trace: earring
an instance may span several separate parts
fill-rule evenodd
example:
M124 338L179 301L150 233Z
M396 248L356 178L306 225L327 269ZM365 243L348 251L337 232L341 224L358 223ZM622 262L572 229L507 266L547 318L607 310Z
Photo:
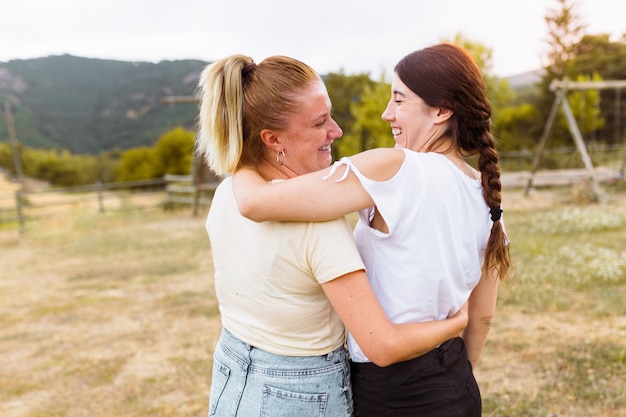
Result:
M276 160L279 165L284 165L285 159L285 153L284 149L276 153Z

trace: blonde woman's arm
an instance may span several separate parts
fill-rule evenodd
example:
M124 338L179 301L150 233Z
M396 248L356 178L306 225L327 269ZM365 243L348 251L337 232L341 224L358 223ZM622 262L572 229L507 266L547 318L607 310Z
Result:
M269 184L255 171L249 168L242 168L233 175L233 187L240 213L245 217L255 221L281 220L286 221L320 221L329 220L375 205L371 198L363 188L356 176L351 172L343 179L347 166L341 165L329 178L323 179L331 172L331 168L299 176L285 181ZM366 177L376 181L384 181L392 177L398 170L404 160L404 152L396 149L381 148L368 151L350 157L352 164Z

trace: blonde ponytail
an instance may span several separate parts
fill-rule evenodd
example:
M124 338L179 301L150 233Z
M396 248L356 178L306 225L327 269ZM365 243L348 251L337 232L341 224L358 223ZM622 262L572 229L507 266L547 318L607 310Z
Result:
M199 112L198 135L196 142L196 150L206 161L210 169L218 175L232 174L238 166L242 154L243 144L243 69L252 62L252 58L242 55L234 55L215 62L205 68L201 75L199 83L199 98L201 103Z

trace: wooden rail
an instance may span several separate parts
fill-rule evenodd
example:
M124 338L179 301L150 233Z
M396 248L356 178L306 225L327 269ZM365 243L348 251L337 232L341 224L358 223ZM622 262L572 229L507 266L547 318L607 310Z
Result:
M62 206L73 206L81 204L87 204L92 205L100 212L115 210L112 206L114 200L129 200L133 196L149 193L165 195L158 200L158 195L151 208L160 205L170 206L175 205L191 205L193 215L197 215L201 205L209 205L219 182L212 182L203 184L193 185L191 176L183 175L166 175L162 178L118 183L99 183L76 187L48 188L40 190L30 190L20 189L12 193L0 194L0 230L18 228L21 232L27 223L41 218L52 213ZM121 209L129 209L128 204Z

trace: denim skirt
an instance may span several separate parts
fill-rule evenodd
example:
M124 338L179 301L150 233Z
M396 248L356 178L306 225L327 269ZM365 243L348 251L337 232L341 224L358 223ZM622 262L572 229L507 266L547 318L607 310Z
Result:
M352 416L353 406L348 355L347 350L343 347L324 355L299 357L278 355L250 346L223 329L215 349L209 403L209 416L232 417L264 416L269 417L345 417Z
M418 358L382 368L372 363L351 363L355 413L354 417L395 417L399 416L414 417L481 417L482 409L480 391L473 374L471 364L468 360L464 342L461 338L455 338L445 342L439 347Z

